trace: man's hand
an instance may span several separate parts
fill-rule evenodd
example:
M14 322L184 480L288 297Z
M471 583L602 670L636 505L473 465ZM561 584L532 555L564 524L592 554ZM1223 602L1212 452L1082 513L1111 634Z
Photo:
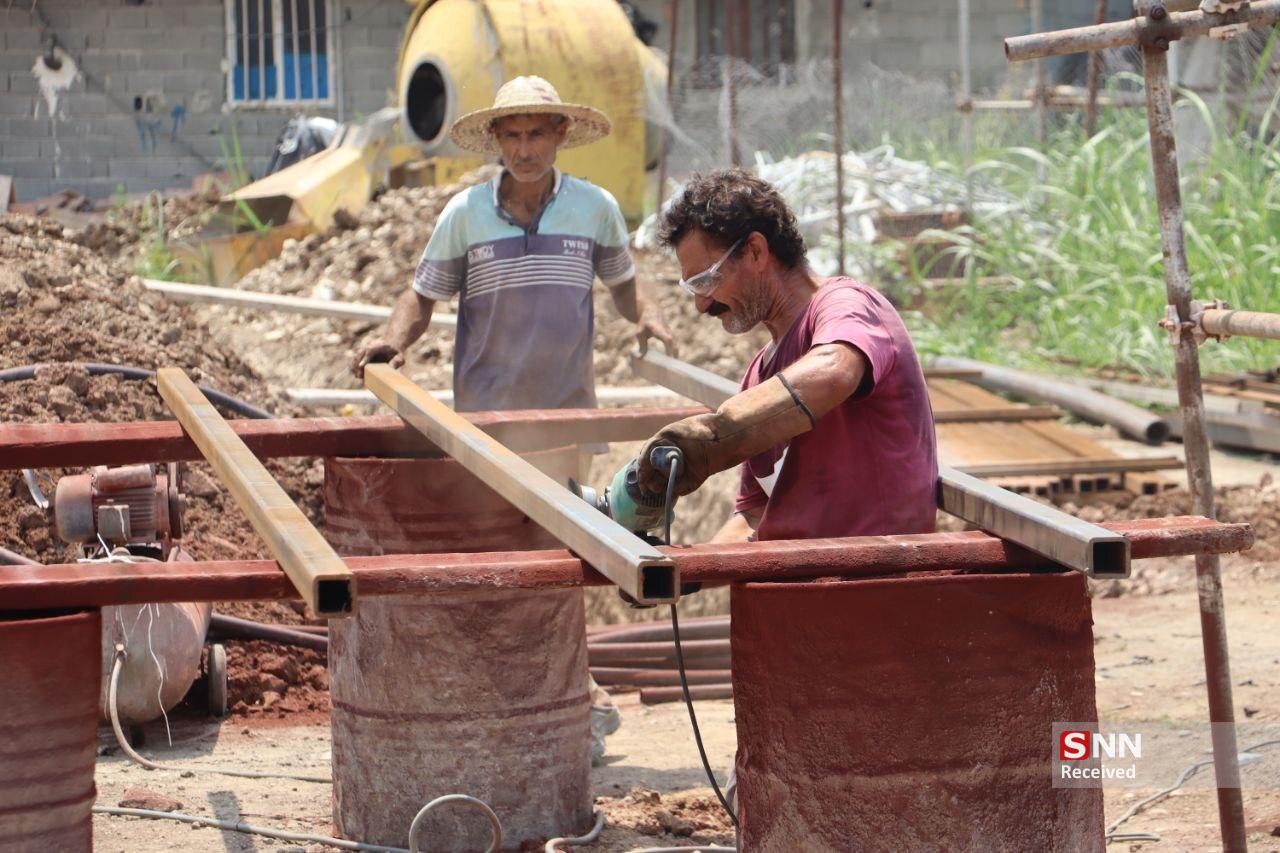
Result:
M710 469L708 450L715 440L715 414L709 413L683 419L663 428L646 443L639 457L637 480L642 492L653 494L665 494L668 484L668 472L658 470L652 465L651 454L655 448L665 446L676 447L681 451L683 458L683 468L675 482L675 496L686 495L698 489L714 471Z
M660 308L656 304L648 306L643 312L637 324L637 339L640 353L644 354L647 350L648 342L651 337L657 339L663 343L667 355L678 358L678 349L673 335L666 323Z
M380 363L388 363L393 369L398 369L405 364L405 356L400 350L382 338L373 338L366 342L356 354L351 365L352 372L358 379L363 379L364 370L369 364Z

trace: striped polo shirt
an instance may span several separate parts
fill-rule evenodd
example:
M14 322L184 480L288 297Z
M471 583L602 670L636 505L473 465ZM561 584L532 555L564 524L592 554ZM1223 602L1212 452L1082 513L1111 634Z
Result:
M594 331L592 288L595 277L611 288L631 279L636 273L628 248L625 222L615 199L605 189L556 171L552 196L527 229L517 224L498 202L501 176L455 195L443 211L416 270L412 288L422 296L442 302L459 295L453 378L456 410L465 411L591 407L596 405L592 356Z

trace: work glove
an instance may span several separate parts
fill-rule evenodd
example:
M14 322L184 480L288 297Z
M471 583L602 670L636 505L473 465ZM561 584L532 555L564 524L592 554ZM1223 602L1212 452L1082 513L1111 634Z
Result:
M649 440L639 456L638 485L643 493L665 493L668 483L668 473L654 467L651 460L652 449L663 446L676 447L683 453L684 465L675 483L675 495L682 496L694 492L711 475L727 469L811 429L816 424L812 414L781 375L776 375L765 382L731 397L714 412L683 419L667 426Z

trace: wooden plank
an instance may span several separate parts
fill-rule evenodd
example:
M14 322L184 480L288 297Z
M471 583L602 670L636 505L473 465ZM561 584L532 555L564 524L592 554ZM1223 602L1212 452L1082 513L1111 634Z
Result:
M674 602L679 596L679 575L674 561L579 498L506 447L437 400L388 365L378 364L365 369L365 385L393 410L481 480L583 558L634 599L648 603Z
M0 470L189 461L202 459L200 451L175 420L150 422L107 423L0 424ZM352 456L412 456L439 455L440 450L398 416L376 416L255 420L239 419L226 422L259 459L301 457ZM462 416L516 452L550 449L573 444L643 441L671 422L707 411L701 406L673 408L585 409L467 413Z
M273 294L222 287L143 279L143 284L147 289L179 302L214 304L250 310L260 310L380 324L388 320L392 310L384 306ZM431 323L432 327L455 328L458 319L452 314L432 313Z
M1010 421L1016 422L1054 420L1062 416L1062 411L1052 406L1006 406L995 408L976 408L948 409L934 412L935 423Z
M976 477L986 478L1049 475L1065 476L1083 474L1118 472L1122 473L1180 469L1184 467L1184 463L1175 457L1136 458L1114 457L1107 459L1084 459L1073 457L1067 458L1035 461L957 465L956 469Z
M349 616L356 608L356 579L337 554L183 371L177 368L161 368L157 373L157 383L161 395L268 547L306 603L320 616Z

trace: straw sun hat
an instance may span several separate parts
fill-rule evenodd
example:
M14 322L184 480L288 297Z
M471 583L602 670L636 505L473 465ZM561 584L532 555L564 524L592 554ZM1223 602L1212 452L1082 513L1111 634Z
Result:
M548 81L536 76L521 76L504 83L496 93L493 107L472 112L460 117L454 124L450 132L451 139L461 148L498 157L501 151L491 131L494 120L510 115L547 114L563 115L569 119L569 128L561 148L570 148L588 144L607 136L611 129L610 119L600 111L589 106L562 102L557 91Z

